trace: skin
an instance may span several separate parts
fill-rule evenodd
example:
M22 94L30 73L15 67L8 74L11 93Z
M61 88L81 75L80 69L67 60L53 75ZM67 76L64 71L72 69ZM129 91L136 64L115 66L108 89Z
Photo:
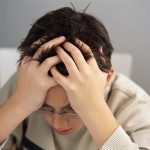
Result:
M69 102L71 106L80 117L81 120L66 120L62 118L56 114L51 120L45 116L45 120L56 129L61 130L72 129L71 132L72 132L77 128L84 123L86 126L98 147L101 148L106 141L113 132L117 129L118 125L116 120L107 105L104 98L104 94L105 88L110 80L113 73L113 69L111 69L109 73L105 73L100 70L97 65L95 58L91 57L88 61L85 61L79 49L70 43L69 42L65 42L62 48L58 46L57 51L58 55L47 59L41 64L37 61L27 61L31 59L31 57L26 57L22 60L21 65L18 69L17 85L15 93L0 107L0 118L1 122L0 127L0 142L6 139L9 135L17 126L22 120L41 107L44 102L50 105L55 108L56 112L59 112L63 106ZM52 47L53 45L59 45L65 41L65 38L66 37L59 37L48 42L39 48L33 57L34 59L38 58L39 54L48 47ZM69 76L64 76L58 72L55 65L61 61L63 61L69 73ZM91 51L89 47L86 44L79 40L75 40L78 45L82 45L85 51ZM54 77L49 77L47 73L50 68L51 71ZM63 47L72 54L72 59L63 49ZM63 97L60 102L60 96L57 97L58 93ZM52 90L56 94L52 95ZM75 125L72 125L74 121Z
M104 96L105 87L106 87L113 73L113 69L112 68L108 74L103 72L99 69L95 59L94 56L87 61L85 61L85 60L79 49L70 43L66 41L63 45L63 46L67 51L71 53L73 60L60 46L59 48L58 46L57 53L61 59L64 63L70 75L66 77L59 73L54 65L51 69L51 71L55 80L65 89L68 99L73 109L77 112L84 123L85 124L98 147L101 148L103 145L111 135L117 128L118 124L105 101ZM86 44L79 40L75 40L78 45L82 45L85 51L91 51L89 47Z
M44 118L49 125L53 127L56 131L56 132L59 131L69 130L69 131L65 133L63 131L62 134L69 134L73 132L78 128L84 124L80 118L70 118L64 117L60 115L55 114L53 117L49 117L49 115L47 114L43 116L45 117ZM53 87L50 89L49 90L46 97L45 103L52 108L54 108L56 112L60 112L70 106L66 106L69 104L69 101L66 94L65 90L59 85L54 87ZM62 133L57 132L60 134Z
M4 141L21 122L33 112L37 110L41 107L44 102L47 92L51 87L58 85L58 83L53 79L55 78L50 78L47 73L50 68L61 61L58 55L47 59L41 64L37 61L29 61L27 60L39 58L38 57L42 51L48 49L46 48L51 47L54 45L58 45L64 42L65 41L65 37L61 36L61 37L56 38L46 43L39 48L32 58L30 57L25 57L22 61L20 67L18 67L17 76L17 84L16 89L12 96L7 99L5 103L3 103L0 107L0 118L1 122L0 127L0 143ZM36 42L40 42L40 39L39 41ZM18 117L13 117L16 116Z

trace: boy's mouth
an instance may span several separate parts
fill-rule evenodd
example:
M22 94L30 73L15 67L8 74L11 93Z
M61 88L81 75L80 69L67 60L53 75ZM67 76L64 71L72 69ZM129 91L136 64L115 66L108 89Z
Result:
M72 129L68 129L64 130L60 129L55 129L56 132L61 135L66 135L71 133Z

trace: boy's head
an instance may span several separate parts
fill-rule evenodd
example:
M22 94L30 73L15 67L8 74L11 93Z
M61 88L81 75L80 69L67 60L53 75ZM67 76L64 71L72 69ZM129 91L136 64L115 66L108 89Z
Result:
M19 47L19 51L21 52L20 62L24 56L33 56L39 47L48 41L60 36L65 36L67 41L71 42L73 44L78 47L81 51L85 59L87 60L91 57L90 53L84 51L82 45L77 45L75 41L79 39L88 45L93 53L94 56L100 69L105 72L109 72L111 69L111 56L113 49L107 31L102 23L94 17L85 13L75 11L70 8L66 7L48 13L39 19L34 23L27 36ZM48 91L45 100L45 104L43 110L48 110L52 116L44 114L45 121L49 124L55 129L57 133L62 135L71 133L79 127L83 125L83 123L79 116L76 114L69 104L69 101L65 90L60 85L52 87ZM43 53L39 56L38 60L42 63L46 58L56 55L56 49L55 45L51 48L47 48L47 50L43 50ZM64 75L69 75L63 63L56 64L56 68ZM39 39L42 41L38 44L32 44ZM63 115L63 111L66 114L71 114L69 115Z
M52 11L40 18L33 24L27 36L20 46L18 48L21 53L20 61L22 60L24 56L33 56L34 54L41 45L50 40L54 38L62 35L66 37L66 40L72 43L78 47L81 51L86 60L90 58L90 54L86 53L82 51L82 45L80 48L79 46L75 44L75 39L78 38L89 46L93 53L99 67L102 71L107 72L111 69L111 56L113 49L112 45L110 41L109 36L105 27L100 21L93 16L90 15L82 12L77 12L74 10L68 7L64 7L54 11ZM40 55L38 60L42 63L46 58L56 55L55 49L55 45L50 49L48 49L45 51ZM67 75L68 73L63 63L57 64L57 68L62 74ZM31 47L31 46L36 40L41 39L41 43L35 45Z

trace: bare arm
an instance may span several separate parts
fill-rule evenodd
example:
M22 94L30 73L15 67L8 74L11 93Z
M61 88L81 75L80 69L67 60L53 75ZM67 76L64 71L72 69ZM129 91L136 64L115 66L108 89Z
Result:
M46 43L40 47L34 55L33 58L27 56L22 60L21 64L18 68L17 75L17 84L16 89L13 95L5 102L0 106L0 121L1 119L0 128L0 142L1 144L21 122L28 116L33 112L40 108L43 103L44 103L45 97L49 88L58 84L52 77L49 77L48 72L50 68L60 62L60 58L57 56L53 56L55 57L48 58L41 64L37 61L34 60L38 58L38 57L41 52L51 46L61 44L65 39L64 37L60 37L52 40Z
M20 98L16 96L18 95L12 95L4 104L0 106L0 121L1 119L0 128L0 143L4 141L15 128L29 115L33 112L26 109L25 108L22 104L18 103L17 101L21 100L20 99Z
M99 148L101 148L108 139L114 132L117 129L118 125L117 121L116 120L110 111L106 103L104 101L103 103L99 103L99 106L97 102L97 104L94 109L90 109L80 112L80 115L82 119L87 127L93 138L93 139Z
M108 78L108 74L103 72L99 69L95 59L92 57L88 60L86 62L78 48L68 42L66 42L62 47L58 47L57 52L57 53L60 57L64 63L70 75L66 77L59 73L55 67L51 67L51 71L56 81L64 88L66 92L71 105L73 108L78 114L88 129L95 142L99 148L100 150L109 138L116 130L118 128L118 124L112 113L106 103L104 99L104 93ZM89 47L83 43L81 41L76 40L79 45L80 41L85 51L86 50L90 51ZM128 135L125 134L129 140L126 143L126 145L131 145L137 149L137 146L134 145L128 136ZM73 60L63 49L63 47L69 52L70 52L73 58ZM116 147L117 149L117 144Z

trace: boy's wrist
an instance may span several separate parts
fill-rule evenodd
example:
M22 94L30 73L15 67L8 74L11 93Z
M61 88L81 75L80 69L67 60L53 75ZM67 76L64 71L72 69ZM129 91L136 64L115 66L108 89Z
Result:
M116 120L110 110L105 101L102 101L98 104L90 107L89 110L85 110L81 112L80 111L80 116L85 125L88 129L91 135L98 146L100 149L103 145L114 131L117 129L118 125L117 121Z
M29 107L24 101L23 103L24 99L21 98L23 97L18 96L20 95L14 94L10 97L9 102L10 100L10 105L15 109L17 113L22 114L22 116L26 116L26 117L30 115L34 110L35 112L35 108L31 107Z

